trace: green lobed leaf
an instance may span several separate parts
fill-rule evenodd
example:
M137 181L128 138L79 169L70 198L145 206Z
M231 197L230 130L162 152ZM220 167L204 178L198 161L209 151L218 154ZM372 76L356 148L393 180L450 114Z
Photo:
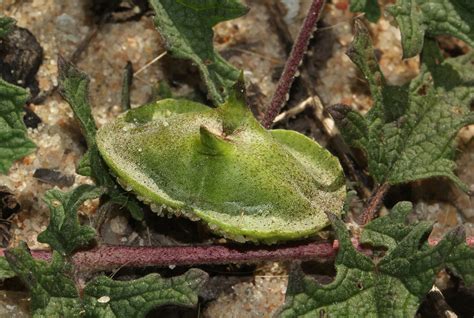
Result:
M473 53L458 57L443 60L436 45L430 41L426 41L421 74L411 82L402 86L387 86L376 62L368 32L359 21L356 25L356 34L355 39L349 51L349 56L360 69L368 81L375 103L366 116L358 115L352 111L338 124L347 143L363 150L367 153L369 171L378 183L398 184L438 176L447 177L467 192L466 186L453 174L454 163L453 159L455 147L454 139L459 129L474 122L474 116L470 109L470 104L474 97L474 76Z
M101 157L98 150L96 142L96 125L91 111L91 107L88 94L90 81L87 75L79 70L72 64L61 57L58 62L59 68L59 82L60 92L63 97L70 105L82 129L84 135L87 142L88 150L81 160L77 169L79 174L91 176L99 188L104 186L107 190L107 195L114 201L122 203L131 213L132 217L138 220L143 219L143 214L139 204L136 199L122 191L111 176L108 168Z
M158 306L166 305L194 306L198 303L198 292L207 280L208 276L204 271L197 269L191 269L183 275L169 278L162 278L157 274L151 274L139 279L128 281L115 281L106 276L101 276L94 279L85 286L81 298L74 281L74 268L65 258L55 251L50 262L33 259L25 243L21 242L19 247L6 250L5 255L10 267L31 292L31 306L33 317L43 318L58 317L145 317L148 311Z
M5 258L6 257L0 257L0 281L2 280L16 276L15 272L13 271Z
M10 33L12 29L16 22L13 18L8 17L4 16L0 16L0 39L4 37L9 33Z
M350 11L353 12L361 12L365 13L365 17L371 22L377 22L381 15L381 10L378 4L377 0L351 0L350 3Z
M198 301L198 293L200 289L207 280L208 276L204 271L197 269L191 269L184 274L180 276L169 278L162 278L157 274L151 274L141 278L131 281L115 281L106 276L101 276L96 278L87 285L84 291L84 307L86 312L85 317L145 317L150 310L159 306L166 305L195 306Z
M217 105L224 102L229 90L239 77L239 71L221 57L215 50L213 46L213 26L220 22L239 17L247 13L247 8L235 0L207 0L203 1L193 0L149 0L155 12L155 25L164 39L168 50L172 55L178 58L191 60L199 69L202 77L207 87L209 98Z
M59 253L54 252L50 263L43 261L33 259L25 243L21 242L19 246L15 248L9 249L5 252L5 256L12 269L28 288L31 292L31 306L34 317L79 317L81 308L77 290L72 277L72 268Z
M102 195L103 189L90 185L82 185L69 192L63 192L56 189L50 190L46 192L44 199L50 210L50 221L47 229L38 235L38 241L49 244L54 250L64 255L69 255L77 249L84 246L88 245L95 236L95 231L92 227L80 225L77 213L77 209L87 200L96 198Z
M395 5L388 7L387 11L394 16L399 25L401 31L403 52L404 58L412 57L418 54L422 51L425 35L432 36L445 34L454 36L464 41L471 46L474 46L474 2L471 0L398 0Z
M388 248L385 255L376 262L356 251L342 221L333 216L331 218L340 246L335 262L337 274L333 282L326 285L320 285L315 280L304 275L298 266L291 274L287 292L287 300L280 312L280 317L303 317L326 316L335 317L346 316L369 317L413 317L425 295L429 292L439 271L446 267L461 275L468 283L472 283L474 271L474 250L466 246L464 233L459 229L451 232L434 247L428 247L427 238L432 228L431 224L426 222L410 225L405 225L405 219L412 206L409 202L403 202L396 205L388 216L382 217L368 224L361 237L361 243L371 243L375 246Z
M28 98L28 92L22 88L11 84L5 81L0 78L0 173L7 173L13 162L33 152L35 148L35 144L27 137L26 128L23 122L22 116L23 112L23 106L26 102Z

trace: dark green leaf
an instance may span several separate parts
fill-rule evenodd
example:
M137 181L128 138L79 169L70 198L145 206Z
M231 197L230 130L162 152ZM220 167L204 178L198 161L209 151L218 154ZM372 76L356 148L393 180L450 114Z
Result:
M79 221L77 211L81 204L87 200L97 198L103 193L103 189L90 185L82 185L69 192L64 192L54 189L46 192L44 199L50 209L50 221L46 230L38 235L38 241L49 244L54 250L64 255L69 255L76 249L87 245L95 236L95 230L89 226L82 226Z
M86 317L145 317L148 311L159 306L164 305L196 306L198 299L198 292L207 279L208 275L204 272L198 269L192 269L182 275L170 278L162 278L157 274L151 274L144 277L131 281L115 281L106 276L100 276L89 283L84 290L84 300L86 313Z
M88 92L90 80L86 74L78 70L74 65L60 57L58 61L59 75L59 88L62 96L70 105L76 118L79 122L88 146L89 148L95 145L96 126L92 115Z
M28 288L31 292L31 306L34 317L80 317L81 306L76 287L72 278L72 268L59 253L54 252L51 263L48 263L44 261L34 260L24 242L22 242L19 247L7 250L5 255L12 269Z
M89 85L89 79L87 75L79 70L72 64L60 58L58 63L59 67L59 80L60 92L64 99L68 102L80 124L87 142L88 150L85 155L81 160L77 169L79 174L91 176L98 187L106 187L108 196L121 202L128 202L125 205L135 219L140 220L144 217L137 200L119 189L116 183L110 174L109 169L101 157L98 150L95 137L96 135L96 126L92 115L90 102L88 97Z
M222 58L215 50L213 46L213 32L212 27L216 24L223 21L236 18L245 14L248 10L236 0L207 0L203 1L191 0L151 0L150 2L156 14L155 24L166 43L168 51L177 58L188 59L195 63L199 69L202 77L207 86L209 98L217 105L223 103L228 92L239 76L239 71Z
M85 286L81 299L74 281L74 268L60 253L54 252L50 263L33 259L25 243L21 242L19 247L6 250L5 255L10 267L31 292L31 306L33 317L43 318L58 317L145 317L148 311L159 306L164 305L195 306L198 301L198 292L209 277L206 273L198 269L192 269L180 276L168 278L162 278L157 274L151 274L139 279L128 281L115 281L106 276L101 276L94 279Z
M377 0L351 0L350 5L350 11L353 12L361 12L365 13L365 17L371 22L377 22L381 15L381 11L379 6Z
M432 225L424 221L413 225L405 225L405 218L411 207L411 203L398 203L388 216L379 218L366 226L361 238L361 242L389 248L384 256L376 263L354 249L343 222L333 216L331 218L340 246L335 264L337 272L335 280L327 285L320 285L313 279L305 276L297 267L290 276L286 303L280 313L280 317L290 317L305 316L309 317L320 316L338 317L343 316L370 317L413 317L420 303L432 287L437 273L446 266L459 274L471 284L474 273L474 250L467 247L463 233L457 230L450 233L434 247L429 247L426 240Z
M403 55L405 58L414 56L420 53L423 47L425 35L433 36L445 34L454 36L466 42L471 46L474 46L474 2L471 0L398 0L396 4L387 8L387 11L391 13L397 21L401 31L402 39Z
M16 22L15 20L9 17L4 16L0 16L0 39L4 37L9 33L10 33L12 29Z
M6 279L6 278L10 278L16 276L15 272L13 271L5 258L6 257L0 257L0 281Z
M88 151L87 151L80 160L76 169L76 171L79 175L92 177L92 170L90 164L90 155Z
M364 118L351 111L339 124L347 143L362 149L367 153L369 171L378 183L396 184L438 176L448 177L463 189L468 190L453 173L454 139L460 128L474 122L474 116L470 111L470 104L474 97L474 76L473 53L443 61L435 44L427 40L425 47L421 74L410 83L403 86L387 86L375 59L368 32L359 21L356 25L356 34L355 39L349 51L349 56L360 69L368 81L374 100L374 105Z
M22 88L8 83L0 78L0 173L7 173L9 169L14 161L23 157L34 151L35 147L34 143L27 137L26 128L22 119L23 107L28 98L28 92Z

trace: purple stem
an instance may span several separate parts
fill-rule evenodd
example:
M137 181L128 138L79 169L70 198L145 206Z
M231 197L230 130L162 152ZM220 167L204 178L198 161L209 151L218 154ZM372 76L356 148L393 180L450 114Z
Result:
M324 0L313 0L296 40L292 48L291 52L279 81L275 92L264 116L262 124L266 129L270 128L275 118L288 98L289 91L296 75L298 68L302 61L312 35L316 27L317 22L324 6Z
M79 271L93 271L112 270L119 267L140 267L155 266L160 267L173 265L180 266L207 264L254 263L265 261L306 260L314 259L325 260L334 260L336 250L331 242L312 242L310 243L295 244L283 246L239 246L225 245L191 246L147 247L115 246L103 245L90 250L77 252L72 257L72 261ZM31 250L32 256L36 259L50 261L52 252L47 250ZM5 249L0 249L0 256L4 255Z
M146 247L112 246L101 246L85 251L80 251L73 255L72 260L78 271L89 272L108 270L113 270L120 267L130 267L141 268L149 266L161 267L174 265L179 266L242 263L257 263L263 261L308 260L333 261L339 246L338 240L332 242L317 242L305 243L282 246L261 247L257 246L233 246L227 245L191 246ZM31 254L35 259L49 261L52 254L50 250L32 250ZM352 239L353 245L359 250L366 254L370 255L370 250L361 248L357 239ZM468 237L465 242L470 246L474 246L474 237ZM430 240L429 244L434 247L440 240ZM0 249L0 256L4 256L5 249Z

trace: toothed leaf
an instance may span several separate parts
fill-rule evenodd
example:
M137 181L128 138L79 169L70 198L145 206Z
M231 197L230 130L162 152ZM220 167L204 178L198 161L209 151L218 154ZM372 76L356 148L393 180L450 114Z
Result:
M387 11L394 16L401 30L403 53L404 58L412 57L418 54L422 51L425 36L446 35L452 35L464 41L471 46L474 46L474 2L470 0L398 0L395 5L388 7Z
M416 180L439 176L447 177L467 192L466 186L453 174L454 164L453 158L455 146L454 139L459 129L474 122L474 116L470 109L470 104L474 97L474 66L472 62L474 54L470 53L464 56L443 60L436 46L428 40L425 47L421 74L410 83L402 86L388 86L376 62L368 32L360 22L356 25L356 34L355 39L349 51L349 56L360 69L368 81L374 100L374 105L364 118L351 112L338 123L348 143L365 151L367 155L369 172L378 183L398 184Z
M426 240L432 225L426 221L411 225L405 225L405 218L411 203L398 203L389 215L378 219L367 225L368 230L364 230L361 241L388 248L384 256L376 262L355 250L343 222L333 216L331 220L340 244L339 251L335 262L337 274L333 282L326 285L320 285L313 279L304 275L298 267L292 270L288 286L286 302L280 312L280 317L348 316L367 317L414 317L419 305L434 283L436 275L440 270L447 267L460 274L468 283L472 282L474 271L474 250L467 247L463 233L459 229L449 233L436 247L429 247Z
M156 274L151 274L139 279L128 281L115 281L106 276L101 276L96 278L87 285L84 291L84 307L86 311L86 317L115 317L119 318L136 317L145 317L150 310L159 306L165 305L196 306L198 301L198 294L200 289L207 280L208 276L206 273L198 269L191 269L182 275L170 278L163 278Z
M43 199L49 207L50 211L50 221L47 229L38 235L38 241L49 244L53 249L64 255L69 255L76 249L87 245L95 236L95 230L89 226L82 226L79 221L77 211L81 204L87 200L99 197L103 192L103 190L91 185L82 185L69 192L62 192L55 189L47 191Z
M371 22L377 22L381 15L381 11L379 6L377 0L351 0L350 3L350 11L353 12L361 12L365 13L365 17Z
M6 251L5 255L12 269L23 282L31 292L31 306L33 317L80 317L81 305L76 287L72 278L72 268L59 253L54 252L50 263L44 261L34 260L24 242L17 247Z
M2 281L2 280L16 276L15 272L13 271L5 258L6 257L0 257L0 281Z
M59 60L59 82L60 92L63 97L70 105L80 125L87 142L88 150L81 160L77 169L80 174L91 176L95 182L99 187L106 187L108 195L112 200L122 202L127 202L126 206L129 210L134 218L138 220L143 219L143 214L136 199L121 191L112 177L106 164L105 164L98 151L96 141L96 125L91 111L91 107L88 95L90 81L87 75L79 70L72 64L61 58Z
M191 60L197 66L207 87L209 98L216 104L222 104L225 100L229 90L239 77L239 71L220 56L213 47L213 26L220 22L240 17L247 12L247 8L235 0L207 0L203 1L189 0L151 0L150 3L155 12L155 25L164 39L168 50L174 57Z
M23 122L23 108L28 98L28 92L22 88L11 84L5 81L0 78L0 173L4 174L7 173L13 162L29 154L35 150L36 146L27 136L26 127Z

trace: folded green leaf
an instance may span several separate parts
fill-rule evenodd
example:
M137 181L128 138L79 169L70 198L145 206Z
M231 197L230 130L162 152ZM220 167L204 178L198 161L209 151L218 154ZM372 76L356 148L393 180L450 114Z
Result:
M396 4L387 8L387 11L393 15L397 21L401 31L402 39L403 55L405 58L412 57L420 53L422 49L425 35L433 36L445 34L454 36L466 42L471 46L474 46L474 2L471 0L398 0Z
M72 278L72 268L59 253L54 252L51 263L48 263L44 261L34 260L30 253L26 245L23 241L17 248L9 249L5 252L5 256L13 270L28 288L31 292L31 306L34 317L80 317L81 305L76 287Z
M203 284L207 281L208 274L198 269L192 269L182 275L170 278L162 278L157 274L151 274L139 279L131 281L115 281L106 276L100 276L89 283L84 290L84 306L86 313L85 317L145 317L150 310L159 306L164 305L196 306L198 300L198 293Z
M377 0L351 0L350 3L350 11L353 12L361 12L365 13L365 17L371 22L377 22L381 15L381 10L378 4Z
M18 87L0 79L0 173L7 173L13 162L31 153L35 148L34 143L27 137L26 128L23 122L22 116L23 112L23 107L28 98L28 92L22 88Z
M121 203L126 202L125 205L135 219L140 220L144 217L139 204L135 198L127 194L119 188L110 173L108 168L102 159L98 151L96 141L96 125L91 111L91 107L88 94L90 81L87 75L79 70L72 64L60 58L58 63L59 67L59 80L60 92L63 97L70 105L76 117L79 122L87 142L88 150L81 160L77 169L80 174L91 176L98 186L107 188L107 194L113 201L117 201Z
M411 203L405 202L396 205L388 216L380 218L368 224L361 235L361 242L388 248L384 256L376 262L355 250L343 222L335 217L331 217L340 245L339 251L335 262L337 273L335 280L327 285L320 285L313 279L305 276L297 266L292 274L288 285L286 305L280 311L280 317L304 317L325 316L334 317L345 316L370 317L413 317L420 303L431 288L438 272L446 267L455 271L468 283L472 283L474 271L474 250L466 246L464 233L459 229L451 232L435 247L429 247L426 239L432 228L431 224L426 222L410 225L405 224L406 217L411 208Z
M279 240L297 239L311 235L327 226L329 222L324 212L328 210L341 213L346 193L343 172L338 160L314 141L294 131L266 130L261 126L245 103L242 81L239 81L235 91L223 105L213 108L192 101L167 99L130 110L99 130L97 136L97 143L104 159L120 180L124 188L133 191L158 214L163 210L195 220L200 219L207 223L211 230L232 239L240 241L249 240L268 243L274 243Z
M355 39L348 53L350 57L360 69L368 81L374 101L373 107L364 117L352 111L348 111L347 116L338 124L347 143L365 151L367 155L369 172L378 183L396 184L438 176L447 177L467 192L466 186L453 174L454 163L453 159L455 146L454 139L460 128L474 122L474 116L470 109L470 104L474 97L474 66L472 62L474 54L470 53L464 56L443 60L435 44L427 40L423 56L423 64L421 74L410 83L402 86L390 86L386 84L383 76L376 62L368 32L359 21L356 25L356 34Z
M10 33L12 29L16 22L15 20L9 17L4 16L0 16L0 39L4 37L9 33Z
M188 0L151 0L150 2L156 14L155 24L166 43L168 51L177 58L188 59L196 64L207 87L209 97L217 105L224 102L229 90L239 77L239 71L222 58L215 50L213 46L213 32L212 27L217 23L244 15L248 9L236 0L208 0L204 1Z
M49 244L54 250L64 255L69 255L78 248L85 246L95 237L95 230L89 226L82 226L79 221L77 211L81 204L87 200L97 198L103 193L103 189L90 185L82 185L69 192L62 192L56 189L50 190L45 194L44 200L50 208L50 221L46 230L38 235L38 241Z

